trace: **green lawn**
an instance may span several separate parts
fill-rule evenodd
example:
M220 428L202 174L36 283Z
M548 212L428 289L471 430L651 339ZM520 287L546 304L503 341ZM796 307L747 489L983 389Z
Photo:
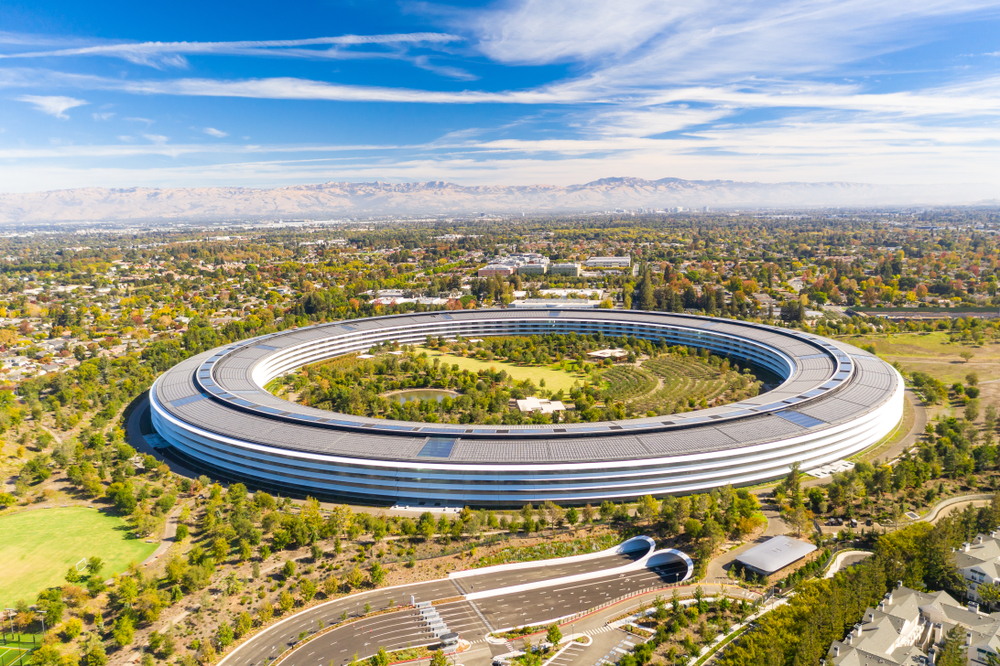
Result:
M536 386L540 386L540 380L545 379L545 388L554 392L562 389L567 392L571 389L574 383L578 382L582 385L586 379L583 375L574 374L546 366L524 366L501 361L487 361L438 352L438 351L421 347L419 351L425 351L430 358L441 357L442 361L454 365L458 365L460 369L475 372L492 368L496 370L504 370L517 381L531 380Z
M103 577L108 578L127 569L130 563L142 561L156 549L157 545L132 538L123 519L92 509L76 507L70 508L25 511L7 516L0 515L0 607L12 607L19 598L33 602L40 590L64 583L64 577L69 567L76 564L82 558L96 556L104 561Z
M923 371L946 383L962 381L969 372L977 372L982 382L1000 379L1000 345L990 341L980 346L970 343L949 343L947 332L917 333L907 332L890 335L868 335L844 336L840 339L857 346L874 344L879 355L891 362L896 361L908 371ZM961 357L962 351L972 352L973 356L968 362Z

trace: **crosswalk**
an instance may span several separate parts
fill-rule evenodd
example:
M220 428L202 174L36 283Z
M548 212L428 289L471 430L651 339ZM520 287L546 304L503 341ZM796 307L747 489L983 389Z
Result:
M589 636L593 636L604 633L609 631L613 631L616 629L610 625L604 625L604 626L585 632L585 634Z

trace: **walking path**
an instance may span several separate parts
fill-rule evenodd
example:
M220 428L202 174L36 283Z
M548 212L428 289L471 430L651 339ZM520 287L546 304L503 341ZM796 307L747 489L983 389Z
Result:
M939 520L947 515L942 513L945 509L964 509L966 505L981 506L989 505L994 495L992 494L975 494L949 498L941 501L936 504L925 514L914 522L930 522L934 524Z
M164 529L160 543L156 550L145 559L140 565L144 567L153 563L166 553L175 542L179 515L182 508L179 504L166 518Z
M870 556L874 553L867 551L849 550L838 553L830 567L824 575L823 578L832 578L836 573L842 569L857 563Z

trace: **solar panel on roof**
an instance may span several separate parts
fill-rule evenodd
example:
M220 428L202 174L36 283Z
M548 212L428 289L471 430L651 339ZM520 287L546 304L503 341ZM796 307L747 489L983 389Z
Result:
M418 457L436 457L445 458L449 457L456 442L456 439L430 438L424 445L417 454Z
M191 396L172 401L170 404L174 407L178 407L195 402L204 398L204 396L200 394Z
M797 411L789 410L785 410L774 413L777 415L791 422L806 428L809 428L825 424L825 422Z

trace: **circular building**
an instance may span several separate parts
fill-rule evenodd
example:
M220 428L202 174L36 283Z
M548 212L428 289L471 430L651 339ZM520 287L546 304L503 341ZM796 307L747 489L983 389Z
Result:
M277 493L377 505L509 507L548 500L563 505L629 500L648 494L658 496L699 492L726 484L749 485L783 476L796 461L804 471L845 458L879 441L895 428L903 415L903 380L893 367L861 349L810 334L732 320L676 314L612 310L507 310L437 312L350 320L282 332L221 347L186 360L160 376L150 392L152 422L169 455L200 471ZM382 341L419 345L429 336L474 338L574 333L626 336L704 349L768 371L781 378L777 388L740 402L687 413L609 422L543 425L496 426L406 422L345 415L294 404L264 391L265 383L296 368L349 353L366 351Z

